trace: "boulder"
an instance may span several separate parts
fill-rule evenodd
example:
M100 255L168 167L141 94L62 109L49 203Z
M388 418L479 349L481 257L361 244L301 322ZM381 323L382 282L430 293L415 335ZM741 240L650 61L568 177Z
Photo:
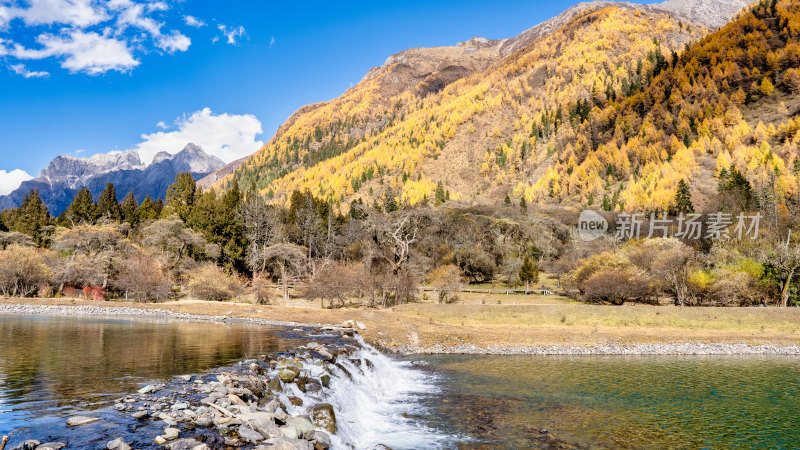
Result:
M264 412L254 412L247 414L241 414L236 417L243 421L242 422L246 424L266 438L278 436L278 437L282 436L281 432L278 428L274 421L276 417L274 413Z
M41 445L41 442L36 440L26 440L15 446L10 450L34 450L39 446Z
M313 439L313 435L315 431L314 424L309 420L303 417L288 417L286 420L286 428L293 428L296 430L297 438L301 438L309 440Z
M238 432L239 436L246 442L254 444L264 440L264 436L258 432L246 425L239 426Z
M49 442L47 443L43 443L36 447L36 450L58 450L62 449L66 447L66 444L61 442Z
M180 431L179 429L172 427L167 427L164 431L164 438L169 441L177 439L179 437Z
M246 404L240 397L236 395L231 393L232 394L228 394L227 398L231 405L243 406L247 406L247 402Z
M336 418L334 409L331 404L325 403L321 403L312 407L310 411L311 417L314 425L327 431L332 434L336 434Z
M280 379L276 378L272 378L268 383L268 387L271 391L276 392L282 392L282 385Z
M331 378L330 375L326 374L323 374L320 378L320 379L322 386L326 388L329 387L330 382Z
M276 368L281 369L288 368L296 371L299 373L303 368L303 363L299 360L287 358L282 358L277 361Z
M208 449L207 445L195 439L191 438L182 438L168 444L166 448L170 450L195 450Z
M332 444L330 436L326 432L320 431L316 431L314 434L314 439L319 447L326 450L330 448Z
M277 375L280 380L284 382L289 383L293 381L298 375L298 373L293 370L287 369L281 369L278 373Z
M149 413L145 410L141 410L133 413L131 415L132 418L138 420L142 420L146 419L149 415Z
M156 385L148 385L136 391L140 394L144 395L152 393L157 391L161 388L160 387Z
M313 446L308 441L284 438L274 438L265 442L265 445L260 445L254 448L254 450L313 450Z
M107 443L106 448L109 450L131 450L131 446L126 443L122 438L117 438Z
M198 417L193 420L194 424L198 426L199 427L210 427L214 424L213 423L212 419L206 416L200 416L202 417Z
M74 416L67 419L66 425L72 427L76 427L85 425L99 421L100 419L94 417L82 416Z
M319 350L315 350L312 354L313 355L319 359L321 359L327 361L332 361L334 358L332 354L326 350L322 349L317 349Z

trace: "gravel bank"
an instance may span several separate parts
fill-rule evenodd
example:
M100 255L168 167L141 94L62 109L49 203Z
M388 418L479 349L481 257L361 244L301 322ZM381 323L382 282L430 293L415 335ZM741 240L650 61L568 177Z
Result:
M517 347L500 347L482 348L471 345L447 346L436 345L428 348L416 348L402 347L397 350L404 354L464 354L487 355L622 355L791 355L800 355L800 346L784 346L711 343L675 343L671 344L626 345L608 344L582 347L576 346L539 346Z
M26 304L0 304L0 314L35 315L64 316L92 316L126 318L140 318L226 324L237 324L271 326L300 327L318 327L331 326L328 324L316 324L279 321L264 319L177 313L167 310L109 306L95 306L77 305L73 306Z
M420 354L463 354L486 355L728 355L800 355L800 346L778 346L766 344L760 345L690 342L682 343L634 345L607 344L592 346L544 346L492 347L484 348L468 344L449 346L439 344L425 348L409 346L390 347L381 342L377 345L390 352L407 355ZM0 314L68 316L84 316L155 319L211 323L293 327L328 327L337 325L317 323L302 323L254 318L176 313L168 310L110 306L17 304L0 303Z

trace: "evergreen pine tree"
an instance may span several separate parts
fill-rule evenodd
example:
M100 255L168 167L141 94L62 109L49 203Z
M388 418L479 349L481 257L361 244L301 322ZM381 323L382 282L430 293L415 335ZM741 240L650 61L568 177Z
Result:
M523 211L527 211L527 204L524 195L523 195L520 200L520 207Z
M68 208L60 218L61 225L74 226L84 224L94 224L97 218L96 208L91 193L85 185L76 195Z
M611 211L612 207L611 202L611 200L608 194L604 194L602 206L603 211Z
M685 179L681 179L678 184L677 190L675 196L673 208L674 208L673 214L688 213L694 213L694 207L692 202L690 189L688 184Z
M511 200L508 193L507 192L504 199L504 203L506 206L510 206L511 204Z
M171 212L175 213L185 222L189 219L197 192L196 183L192 175L188 172L184 172L177 175L175 180L168 188L166 194L166 203Z
M138 223L138 219L137 214L138 204L131 190L125 197L120 207L120 220L129 223L132 227Z
M47 234L45 228L51 224L52 219L46 206L41 199L38 189L32 189L25 197L21 205L11 217L10 223L7 224L10 230L26 234L30 236L38 245L46 247L49 243Z
M158 211L157 203L153 201L150 196L146 196L138 208L136 212L136 217L138 221L144 222L148 220L152 220L157 219L160 215L160 211Z
M117 199L114 184L109 182L98 198L96 209L96 214L101 217L104 217L111 220L119 221L121 218L120 206Z
M441 181L440 180L437 184L435 192L435 206L438 206L446 202L446 197L445 190Z
M520 281L526 283L526 289L530 289L530 283L537 281L539 273L537 268L533 265L528 255L525 255L523 262L519 270L518 275Z

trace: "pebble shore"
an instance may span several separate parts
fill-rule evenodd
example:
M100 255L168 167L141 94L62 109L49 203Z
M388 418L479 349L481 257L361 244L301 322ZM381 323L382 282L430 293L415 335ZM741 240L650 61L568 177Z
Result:
M180 321L210 323L297 327L321 327L330 326L330 324L312 323L302 323L254 318L190 314L186 313L176 313L168 310L124 307L114 306L99 306L77 305L73 306L57 305L21 304L0 303L0 314L35 315L66 316L76 317L87 316L160 319Z
M446 346L437 345L425 348L414 348L402 347L398 349L399 353L410 354L461 354L484 355L562 355L566 356L595 355L617 355L621 356L628 355L698 355L800 355L800 346L750 345L744 344L704 343L672 343L664 344L621 345L609 344L582 347L578 346L536 346L514 347L497 347L483 348L472 345Z
M780 346L765 344L760 345L688 342L681 343L629 345L609 344L590 346L497 346L485 348L467 344L448 346L439 344L428 347L419 347L405 346L394 347L380 346L391 352L404 355L425 354L517 355L664 355L800 355L800 346ZM158 319L209 323L296 327L331 327L331 324L313 323L301 323L263 319L177 313L167 310L109 306L16 304L0 303L0 314L75 316L96 316Z

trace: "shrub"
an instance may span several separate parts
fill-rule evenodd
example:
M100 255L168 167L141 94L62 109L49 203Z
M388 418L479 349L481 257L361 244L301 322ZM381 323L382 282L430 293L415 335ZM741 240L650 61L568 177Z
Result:
M251 282L249 290L254 299L254 304L268 304L271 296L272 287L271 286L271 281L267 278L259 276L255 276Z
M111 281L113 288L124 295L126 299L132 298L139 301L159 301L170 297L172 285L159 264L153 259L144 254L136 254L121 263L118 271Z
M460 268L454 265L443 265L432 271L428 276L428 283L436 289L438 301L440 303L453 303L455 295L452 295L463 287L464 283Z
M84 299L92 299L98 301L105 300L106 292L104 288L100 286L84 286L82 290Z
M607 302L617 305L621 305L627 300L644 300L648 298L649 288L648 284L640 272L631 266L625 268L607 269L603 269L596 272L587 280L583 283L584 299L593 302Z
M708 290L707 298L711 303L722 306L750 306L765 303L766 297L764 290L758 279L746 272L727 269L721 269L715 272L715 280L710 286Z
M220 268L213 264L206 264L199 267L195 272L190 275L187 286L192 296L199 299L217 301L229 300L240 294L242 290L242 284L238 278L226 273Z
M324 309L326 299L331 308L344 306L347 299L351 297L362 296L364 292L363 281L366 275L366 270L362 264L348 264L337 262L330 262L323 267L305 284L302 296L312 300L319 299Z
M38 296L42 298L49 298L53 296L53 290L51 286L49 285L41 285L38 289Z
M66 286L68 287L63 288L61 292L64 297L71 298L75 298L79 297L80 293L77 289L71 286Z
M24 297L35 293L41 285L49 284L52 278L52 274L47 265L42 251L34 248L11 245L7 249L0 251L0 292L4 295L11 295Z

